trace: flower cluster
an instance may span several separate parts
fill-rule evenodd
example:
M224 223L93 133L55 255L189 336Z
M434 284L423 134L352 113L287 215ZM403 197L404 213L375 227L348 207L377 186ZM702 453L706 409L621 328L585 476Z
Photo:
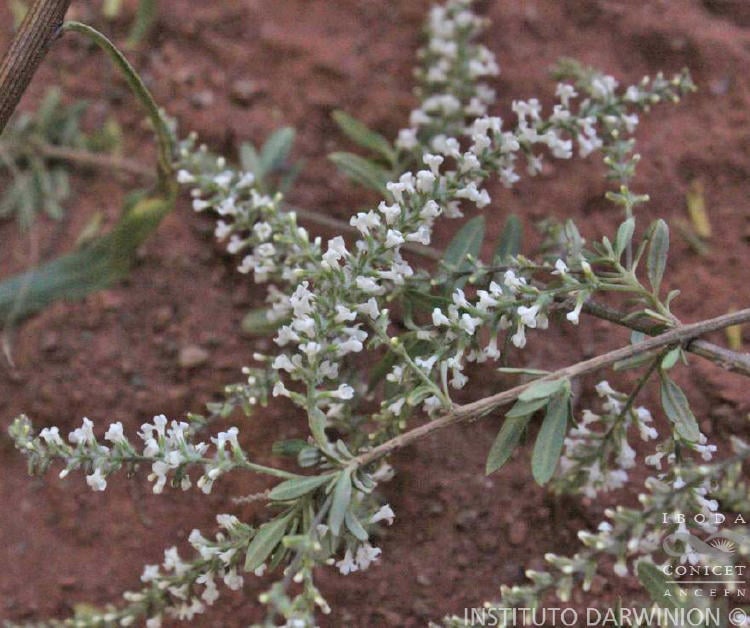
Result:
M420 83L417 92L422 104L411 112L409 120L410 126L400 131L396 143L396 147L409 151L414 149L436 134L446 134L450 136L462 132L466 119L474 119L486 115L488 108L495 100L495 90L481 80L497 76L500 70L494 55L489 49L475 41L488 24L472 11L473 0L451 0L442 5L431 8L426 29L427 43L419 52L421 67L416 73Z
M581 418L569 431L565 441L565 449L560 461L560 470L554 486L559 490L582 493L592 499L600 492L618 489L624 486L629 478L628 472L636 465L636 452L628 440L628 432L635 427L644 443L658 438L650 411L644 407L632 407L629 395L615 391L606 380L596 385L596 392L603 399L601 415L587 409L583 411Z
M191 466L202 467L203 471L196 484L205 493L210 493L214 481L229 470L245 467L249 464L237 440L238 429L233 427L211 438L215 450L213 456L207 456L210 447L208 443L193 441L194 434L190 424L182 421L169 422L163 414L154 417L152 423L144 423L138 435L143 442L142 451L138 451L125 436L121 422L112 423L105 432L104 439L109 445L102 445L95 436L93 421L83 418L82 426L70 432L66 443L57 427L45 427L35 436L30 421L24 416L16 418L10 430L18 448L28 456L31 471L44 471L55 461L60 461L65 465L59 476L64 477L74 470L81 469L86 472L86 482L94 491L104 491L107 486L107 478L124 467L134 471L140 464L151 463L151 472L147 479L153 482L153 493L161 493L170 477L172 484L186 490L193 484L188 472Z

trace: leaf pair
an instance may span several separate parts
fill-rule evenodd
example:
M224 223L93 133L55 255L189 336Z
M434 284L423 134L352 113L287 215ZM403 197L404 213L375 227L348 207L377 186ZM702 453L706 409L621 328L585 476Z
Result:
M373 157L367 158L345 151L335 152L329 155L329 159L336 165L340 172L350 179L366 188L374 190L384 196L388 196L386 185L396 174L397 159L396 152L388 140L380 134L372 130L364 124L340 110L334 112L332 117L339 128L352 142L372 153Z
M503 466L516 448L534 412L546 407L546 413L536 440L532 455L532 473L536 482L541 485L546 484L553 475L562 451L570 412L570 385L567 379L537 381L520 394L514 406L506 413L505 420L489 452L486 464L486 474L491 474Z
M270 193L278 191L284 194L290 189L302 168L302 163L290 164L289 158L296 136L295 130L290 127L284 127L277 130L268 138L259 152L250 142L243 143L240 147L240 159L241 167L255 176L256 185L261 192Z

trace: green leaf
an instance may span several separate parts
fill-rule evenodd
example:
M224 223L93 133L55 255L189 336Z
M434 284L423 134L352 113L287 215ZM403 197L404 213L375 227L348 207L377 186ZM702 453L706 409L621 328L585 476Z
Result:
M281 324L280 320L272 321L268 319L269 308L256 308L248 312L243 318L241 324L241 328L244 333L251 336L268 336L275 332Z
M562 451L567 428L569 412L569 389L565 389L551 398L547 408L547 412L536 440L532 455L532 473L535 480L538 484L543 485L547 483L553 475Z
M667 353L663 358L661 362L661 369L666 370L664 371L671 369L677 362L681 354L681 350L678 346Z
M282 540L286 532L288 524L288 516L277 518L262 525L250 543L247 550L244 567L245 571L253 571L262 565Z
M132 46L136 45L147 37L157 18L158 10L157 0L140 0L138 6L134 22L128 36L127 45Z
M249 141L241 144L239 153L241 166L243 170L253 173L257 179L263 179L265 173L262 169L260 157L254 146Z
M660 606L676 609L683 606L681 600L685 597L684 593L677 584L668 582L668 578L664 572L657 567L654 563L647 559L638 560L636 567L636 572L638 579L653 601Z
M507 374L519 374L524 375L545 376L550 374L550 371L540 369L526 368L504 367L499 367L495 371Z
M308 447L307 441L300 439L288 439L274 442L272 446L272 453L277 456L295 457L304 449Z
M303 477L290 479L280 483L271 490L269 494L269 499L276 501L290 501L302 496L313 491L331 480L333 476L329 474L319 476Z
M468 271L472 266L467 257L478 258L484 237L485 227L485 221L483 216L478 216L466 222L451 240L444 253L443 262L450 272L460 273ZM468 276L457 277L455 282L448 287L450 291L460 288L466 283Z
M522 224L520 218L515 214L510 214L506 220L505 225L501 234L493 256L493 264L501 264L506 262L508 258L518 255L520 251L522 239Z
M550 397L558 391L558 390L569 382L565 377L560 379L535 381L517 397L519 401L530 401L538 399L545 399Z
M647 261L647 272L649 280L653 289L654 293L658 293L666 266L667 257L669 246L669 230L666 222L662 219L658 219L653 225L649 245Z
M616 259L619 260L625 250L632 240L635 226L635 219L631 216L619 226L615 244L615 251Z
M275 131L266 141L261 151L260 158L261 168L264 175L271 173L283 166L291 151L295 138L296 133L294 129L290 127L285 127Z
M332 115L333 119L345 135L351 140L358 145L381 155L386 158L389 162L393 162L395 155L390 143L380 134L370 129L364 124L341 110L335 110Z
M542 398L536 399L529 401L525 401L517 400L511 409L505 414L506 418L516 418L529 416L538 410L546 406L549 400L546 396Z
M351 473L350 469L345 469L340 475L333 492L333 499L329 513L328 520L329 527L335 536L340 536L341 526L344 521L351 499L352 494Z
M308 422L310 429L310 431L316 443L322 448L327 450L330 446L328 439L325 433L325 428L327 424L327 418L324 412L317 407L313 407L308 414Z
M489 475L502 467L510 457L520 441L521 436L530 419L530 414L517 417L510 417L506 416L505 420L495 440L492 445L486 461L485 474Z
M345 517L345 521L347 529L359 540L363 542L367 541L369 537L368 533L366 531L354 513L350 510L347 510Z
M344 152L334 152L327 157L331 160L343 174L355 182L367 188L375 190L385 196L389 195L386 185L390 177L387 171L372 161L361 157L352 153Z
M700 435L700 430L696 419L691 410L687 399L680 387L676 384L663 372L660 372L661 378L661 402L667 416L674 425L679 436L684 439L691 442L698 442Z
M621 371L640 367L653 361L654 357L652 353L645 353L641 354L638 354L628 358L618 361L612 366L615 371Z

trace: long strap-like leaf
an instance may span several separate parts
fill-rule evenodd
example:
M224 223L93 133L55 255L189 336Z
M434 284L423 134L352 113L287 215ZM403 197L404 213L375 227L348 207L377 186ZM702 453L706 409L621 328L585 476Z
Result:
M62 29L84 34L105 51L125 77L132 91L145 108L154 128L158 145L157 190L132 204L126 205L120 218L110 233L94 239L81 248L36 268L0 282L0 321L13 322L35 313L58 299L78 299L110 285L126 276L135 258L135 251L156 228L164 216L173 208L177 192L177 184L173 175L172 158L174 150L172 137L151 94L135 71L119 50L103 35L89 26L75 22L67 22Z

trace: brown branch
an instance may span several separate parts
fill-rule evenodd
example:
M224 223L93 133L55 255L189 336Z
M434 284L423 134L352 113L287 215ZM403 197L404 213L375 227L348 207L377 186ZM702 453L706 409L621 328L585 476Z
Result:
M516 400L521 393L537 382L576 377L611 365L618 361L673 345L685 345L692 342L701 335L737 324L750 321L750 309L747 309L692 324L681 325L667 332L634 345L629 345L558 370L543 377L468 404L455 407L450 413L395 437L352 459L348 464L351 468L362 467L376 460L444 428L484 416L501 406L506 405Z
M50 159L57 159L87 168L102 168L120 171L128 174L145 178L156 179L155 169L147 166L135 160L115 156L104 153L98 153L48 144L35 142L33 148L43 157Z
M28 11L0 65L0 134L13 113L38 67L58 33L71 0L36 0Z
M750 377L750 354L732 351L705 340L697 338L686 344L684 349L697 355L711 360L719 366L727 370L745 375ZM584 312L597 317L646 334L653 337L663 331L657 326L635 320L625 320L626 315L619 311L592 301L587 301L582 308Z

